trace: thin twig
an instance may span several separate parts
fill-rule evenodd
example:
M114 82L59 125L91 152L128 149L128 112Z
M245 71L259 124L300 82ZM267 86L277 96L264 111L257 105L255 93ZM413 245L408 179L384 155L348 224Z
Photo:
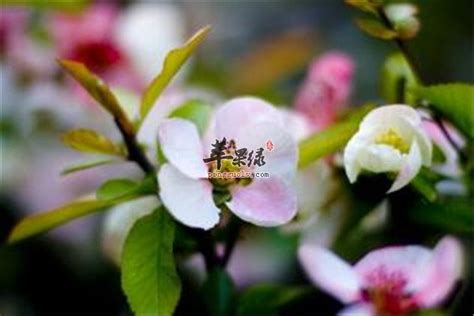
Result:
M242 225L242 223L239 219L234 216L233 216L227 228L228 228L228 238L227 238L223 256L221 257L220 262L221 267L225 267L228 263L231 257L233 251L238 240L240 233L240 229Z
M413 72L418 79L421 84L424 84L424 78L412 55L410 53L404 41L397 37L394 40L405 59L408 63ZM438 113L434 113L433 117L434 121L439 127L442 133L446 139L457 152L461 158L461 159L465 159L466 157L464 153L457 143L456 143L443 123L441 118ZM384 10L382 6L376 10L380 18L385 25L387 27L393 30L394 26L389 19Z

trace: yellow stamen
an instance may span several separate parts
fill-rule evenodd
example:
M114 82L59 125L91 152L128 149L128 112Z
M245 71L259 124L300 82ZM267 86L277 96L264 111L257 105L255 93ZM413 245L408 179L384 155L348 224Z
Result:
M402 153L408 153L409 149L409 147L400 135L394 130L390 128L387 132L381 134L376 137L375 142L377 144L383 144L388 145L398 150Z

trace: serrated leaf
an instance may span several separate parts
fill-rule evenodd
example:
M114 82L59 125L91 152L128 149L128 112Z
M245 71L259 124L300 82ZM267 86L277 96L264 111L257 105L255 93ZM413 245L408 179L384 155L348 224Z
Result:
M472 85L459 83L455 83L451 84L443 84L424 87L419 87L413 90L416 97L426 100L434 110L435 110L454 124L465 135L472 140L474 140L474 86Z
M343 148L352 136L357 130L362 119L367 113L375 107L375 105L367 104L356 111L345 121L335 124L324 130L310 136L299 144L299 160L298 167L303 168L313 162L325 156L333 153Z
M298 299L307 294L310 289L307 287L287 286L272 284L259 284L248 289L244 292L239 300L237 308L236 316L252 316L257 315L262 316L279 315L279 309L297 299Z
M380 83L381 96L389 103L403 103L414 104L414 100L408 90L416 87L420 83L410 66L402 54L397 52L392 54L387 57L382 67Z
M381 0L345 0L345 3L363 11L373 13L375 14L377 12L377 8L381 6L382 2Z
M91 153L98 153L111 155L115 155L123 157L124 155L121 148L116 145L109 139L93 130L87 129L75 129L67 132L63 134L61 138L64 144L65 144L71 148L82 152Z
M77 218L93 213L122 202L133 199L133 197L127 197L127 198L103 201L92 199L76 201L66 204L58 208L29 216L21 220L13 229L8 238L8 242L11 243L16 242L46 231Z
M61 175L66 175L80 171L89 169L108 164L111 164L119 162L119 161L111 159L99 159L101 160L97 160L80 163L70 166L62 170Z
M205 38L210 30L210 26L206 26L194 34L182 47L171 50L167 55L163 64L163 67L160 73L148 86L144 94L141 103L140 110L141 122L144 120L159 96L182 66L185 62Z
M94 99L115 118L121 122L123 127L127 129L131 135L134 127L130 124L126 115L112 91L100 78L91 72L89 70L84 64L70 60L58 60L59 64L78 82L84 87L93 99Z
M113 179L105 181L99 188L96 192L96 196L98 200L111 200L128 196L139 196L155 194L157 192L156 183L152 176L148 176L140 182L136 182L129 179Z
M169 316L173 314L181 293L181 283L176 271L173 247L175 224L164 208L161 208L140 219L135 223L126 239L123 249L121 264L121 275L122 287L126 295L132 311L137 315Z
M359 18L355 20L356 24L362 31L371 36L381 39L385 40L389 40L393 39L397 37L397 33L394 31L388 28L379 21L374 19L368 18Z
M203 135L208 125L210 118L212 110L211 106L206 103L199 100L189 100L179 107L174 110L169 116L171 118L176 117L185 119L190 121L194 123L199 131L200 135Z
M216 268L210 272L202 288L205 302L208 310L208 315L213 316L224 316L231 315L232 311L234 295L234 285L230 277L225 270Z

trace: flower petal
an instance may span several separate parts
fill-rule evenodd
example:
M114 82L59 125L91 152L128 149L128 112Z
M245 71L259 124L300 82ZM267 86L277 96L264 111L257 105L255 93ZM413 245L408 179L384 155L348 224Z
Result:
M385 284L387 277L393 276L399 278L399 281L406 283L405 288L406 292L414 292L424 283L429 273L429 264L432 259L432 251L426 248L419 246L392 246L372 251L356 263L354 269L361 278L363 282L364 287L374 287Z
M215 118L216 127L215 132L217 138L221 139L225 137L229 140L234 139L244 130L257 123L267 121L274 122L283 126L282 117L278 111L269 103L261 99L253 97L239 97L226 102L216 113Z
M207 177L207 168L203 160L204 154L196 126L189 121L182 119L175 118L164 120L159 127L158 136L162 151L170 163L180 171L189 177L197 179Z
M256 152L259 148L263 148L263 153L265 164L257 167L258 172L267 172L272 176L278 176L289 181L293 180L296 173L297 165L297 157L298 153L296 141L288 132L278 125L272 122L262 122L249 126L239 134L235 140L238 148L247 148L249 152L254 151L253 157L255 158ZM268 142L271 142L271 148L269 148Z
M356 301L360 298L360 290L361 290L359 278L350 265L330 251L321 247L307 244L300 247L298 251L298 257L304 269L312 281L323 290L329 294L333 295L343 303L350 303Z
M336 315L339 316L372 316L376 315L373 305L366 303L359 303L345 308Z
M432 266L435 266L422 289L420 289L416 297L416 299L419 305L425 307L432 307L437 305L446 299L448 295L453 288L456 282L460 277L462 273L463 263L463 254L461 245L455 238L448 236L442 239L437 245L434 250Z
M219 209L215 206L212 195L212 185L206 180L191 179L183 174L177 169L168 163L162 166L158 174L158 178L160 186L160 198L171 214L179 221L188 226L206 229L210 229L219 222Z
M400 170L396 179L392 185L388 192L389 193L396 191L400 189L406 185L417 175L421 168L422 164L422 160L420 151L417 141L413 141L410 151L403 164Z
M421 117L418 112L411 107L406 105L400 104L390 105L384 106L377 108L366 115L360 125L360 129L364 130L372 128L374 126L392 126L394 121L400 119L406 121L414 127L418 127L421 123Z
M231 193L232 197L231 201L227 202L227 205L234 214L244 220L259 226L276 226L284 224L288 222L295 216L297 210L296 195L294 188L282 180L276 177L270 178L257 178L253 179L252 183L246 186L241 186L237 185L231 188Z

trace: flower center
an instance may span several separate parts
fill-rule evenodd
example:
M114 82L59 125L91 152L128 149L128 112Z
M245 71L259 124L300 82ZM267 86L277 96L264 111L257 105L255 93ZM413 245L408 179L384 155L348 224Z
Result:
M399 133L398 133L394 130L390 128L387 132L381 134L376 137L375 142L377 144L383 144L388 145L398 150L402 153L408 153L409 149L409 147L400 135Z
M71 54L70 58L77 61L84 63L87 67L96 72L103 72L111 66L115 65L119 63L123 60L123 56L119 49L112 42L106 41L102 41L98 42L91 42L83 43L79 45L75 48Z
M381 316L389 315L392 316L407 316L417 309L416 303L411 294L406 292L405 290L407 282L401 273L392 272L390 273L382 268L375 271L369 278L369 282L372 286L363 291L363 298L367 301L372 302L376 310L376 315Z
M244 178L235 176L235 174L240 173L246 170L245 165L241 163L240 164L236 163L236 160L231 158L232 159L220 159L220 168L219 170L217 161L214 161L209 164L209 172L212 172L215 176L209 180L215 185L221 187L227 187L234 184L248 185L252 180L249 178ZM229 156L234 157L237 148L234 140L231 140L226 148L222 152L223 156Z

